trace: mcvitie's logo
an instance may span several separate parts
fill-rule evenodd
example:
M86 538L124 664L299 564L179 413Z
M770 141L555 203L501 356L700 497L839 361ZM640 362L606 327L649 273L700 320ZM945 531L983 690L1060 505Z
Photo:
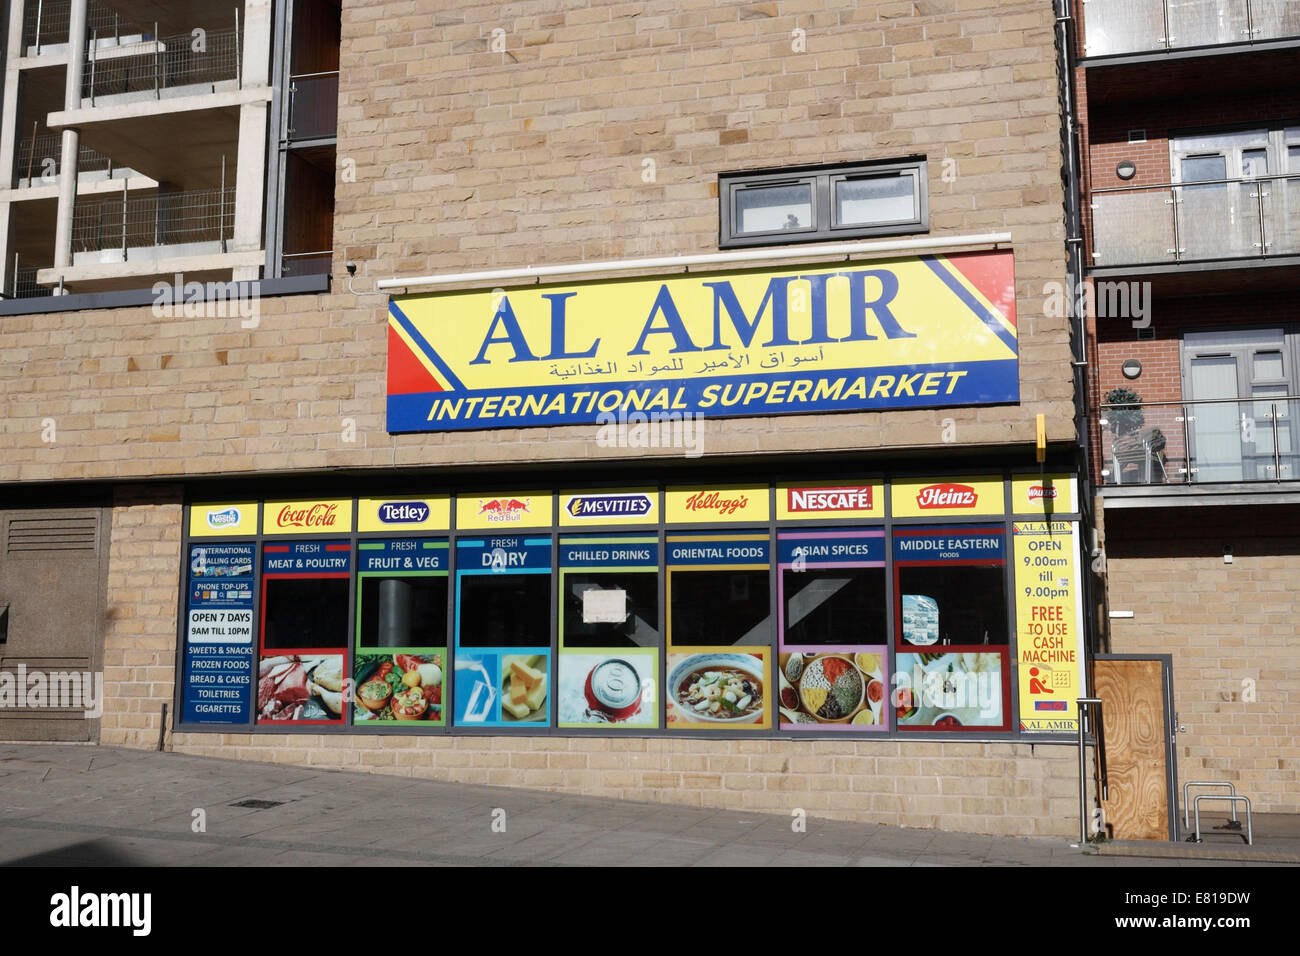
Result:
M645 494L593 494L572 496L565 507L573 518L591 518L641 516L648 515L654 507L651 498Z
M966 485L951 483L943 483L923 487L917 494L916 500L918 509L961 508L971 508L977 505L978 495L972 487Z
M239 509L231 507L221 510L207 510L206 515L206 520L209 528L216 530L237 526L241 517Z

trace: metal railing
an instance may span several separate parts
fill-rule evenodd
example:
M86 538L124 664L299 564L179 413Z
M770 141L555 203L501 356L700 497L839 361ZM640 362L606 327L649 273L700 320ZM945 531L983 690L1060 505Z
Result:
M157 98L165 91L183 87L214 84L232 81L238 86L240 79L240 35L237 27L232 30L206 32L200 38L188 33L135 44L137 52L128 48L109 59L96 58L94 43L82 79L82 96L91 100L92 106L98 97L151 92Z
M71 0L28 0L24 9L23 50L39 54L43 47L68 44ZM89 3L87 10L87 31L98 35L101 44L107 42L116 43L126 39L132 42L147 34L144 28L126 19L117 11L101 4Z
M1119 266L1300 254L1300 177L1266 176L1249 179L1117 187L1091 191L1092 263L1096 267Z
M1300 434L1294 424L1300 416L1300 395L1281 395L1227 400L1102 404L1096 419L1100 449L1101 482L1105 485L1200 484L1209 482L1300 481Z
M52 288L39 285L36 280L40 267L21 267L19 263L19 255L15 252L13 268L7 292L9 298L28 298L52 296L54 292Z
M330 272L332 261L332 250L313 252L287 253L282 255L282 275L291 276L315 274L326 274Z
M290 100L287 138L291 141L332 138L337 135L339 71L332 71L312 74L304 74L290 77Z
M1089 57L1164 50L1248 43L1300 36L1300 5L1293 0L1083 0L1085 55Z
M227 187L173 192L161 192L141 197L118 196L100 199L78 201L74 213L72 240L74 252L97 252L120 250L125 260L131 248L139 249L173 245L220 242L224 252L226 242L233 236L235 188Z
M62 147L61 134L46 132L23 138L17 145L13 175L20 187L31 187L40 184L53 184L59 175L62 158ZM114 168L111 158L86 146L80 146L78 152L78 174L104 172L111 176Z

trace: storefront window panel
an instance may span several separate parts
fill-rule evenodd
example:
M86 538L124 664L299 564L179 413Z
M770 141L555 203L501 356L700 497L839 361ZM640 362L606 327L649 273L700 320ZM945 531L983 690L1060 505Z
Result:
M891 697L899 729L960 730L1010 730L1009 651L1010 636L1007 615L1005 526L1000 523L984 525L916 526L896 528L893 535L896 669Z
M251 720L253 655L253 598L255 543L218 540L190 545L189 555L183 671L183 721L210 724L246 724Z
M488 727L543 727L549 724L551 588L552 542L550 537L463 538L457 541L454 708L456 725Z
M883 530L839 530L784 532L778 534L778 608L780 636L777 681L781 729L794 730L884 730L888 726L886 619L886 580Z
M667 536L668 641L666 703L668 726L684 729L766 729L771 726L771 705L768 690L771 684L770 540L767 533L675 533Z
M325 540L264 544L260 632L260 656L257 697L257 721L288 724L341 722L343 713L344 660L348 639L348 614L352 559L350 542Z
M659 615L659 546L657 537L635 536L561 538L560 545L560 638L558 722L561 727L607 726L612 728L657 727L657 693L660 638Z
M358 567L356 622L356 654L352 673L356 690L353 709L353 722L419 721L434 725L444 724L443 704L447 637L448 583L448 543L444 540L407 538L359 542L357 555Z

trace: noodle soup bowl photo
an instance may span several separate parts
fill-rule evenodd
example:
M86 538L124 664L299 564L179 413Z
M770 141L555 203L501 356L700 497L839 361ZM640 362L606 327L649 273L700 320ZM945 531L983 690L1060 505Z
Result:
M690 722L724 725L754 723L762 720L766 706L762 659L752 655L716 653L685 656L672 666L668 678L668 685L674 704L682 718Z

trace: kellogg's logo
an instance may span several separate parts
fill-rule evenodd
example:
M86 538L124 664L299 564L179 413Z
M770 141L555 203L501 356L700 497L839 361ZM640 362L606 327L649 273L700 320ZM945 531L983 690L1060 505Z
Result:
M1044 486L1042 485L1029 486L1028 493L1028 498L1030 502L1041 500L1055 500L1058 496L1058 489L1053 485Z
M231 507L226 509L215 511L209 510L206 514L206 521L209 528L217 530L238 526L241 516L239 509Z
M523 514L530 513L529 503L531 499L521 500L514 498L502 498L498 499L479 500L479 509L477 514L484 517L489 522L516 522L521 520Z
M338 505L331 503L316 503L306 507L295 508L291 505L285 505L278 513L276 518L277 528L329 528L335 525L338 514Z
M730 515L747 507L749 499L743 494L732 497L725 497L717 492L701 492L696 493L688 498L685 504L686 509L691 512L712 512L722 515Z
M919 490L916 499L918 509L972 508L977 505L978 495L972 487L966 485L951 483L929 485Z

